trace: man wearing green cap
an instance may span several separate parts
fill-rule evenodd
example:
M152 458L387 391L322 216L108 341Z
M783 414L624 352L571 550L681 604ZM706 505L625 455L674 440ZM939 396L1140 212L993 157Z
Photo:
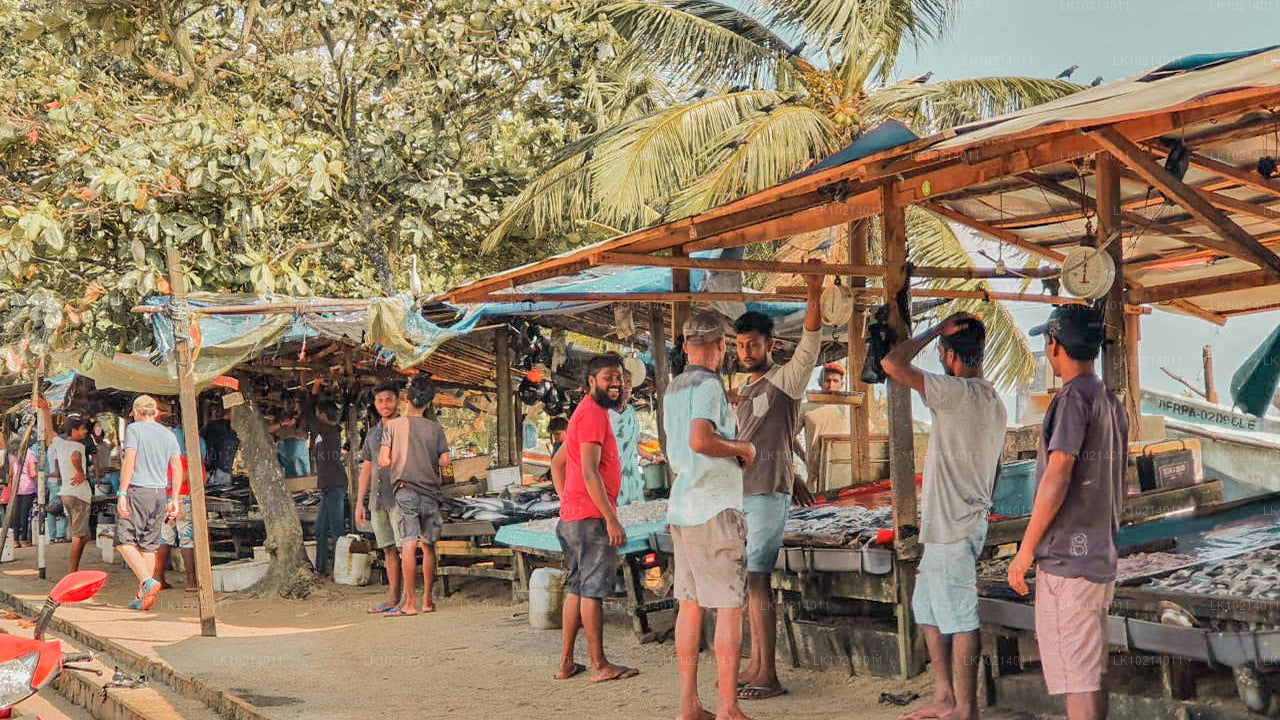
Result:
M1123 405L1092 370L1105 336L1102 313L1085 305L1057 306L1046 323L1032 330L1031 335L1045 335L1046 359L1063 382L1045 414L1037 463L1037 485L1032 514L1018 552L1007 573L1011 587L1022 595L1029 593L1025 577L1032 564L1036 565L1036 633L1047 690L1052 695L1065 695L1068 720L1100 720L1107 716L1107 702L1100 684L1107 659L1106 615L1113 596L1117 562L1116 537L1122 510L1129 419Z

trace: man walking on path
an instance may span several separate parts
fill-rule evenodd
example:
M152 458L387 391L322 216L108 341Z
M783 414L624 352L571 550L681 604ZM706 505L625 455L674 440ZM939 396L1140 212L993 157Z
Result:
M738 437L755 447L757 461L744 472L744 510L747 526L748 615L751 638L751 654L739 694L739 699L763 699L785 694L778 678L775 659L776 633L776 611L770 582L793 497L803 507L813 503L807 486L794 470L793 449L800 403L821 349L821 297L824 275L803 275L807 290L807 303L802 336L790 361L782 365L773 364L773 319L760 312L746 312L735 321L737 355L742 370L749 374L748 380L731 393L730 399L736 406Z
M156 421L158 410L156 401L151 396L141 395L133 401L133 421L126 430L117 505L116 544L123 558L140 583L137 596L129 605L129 609L150 610L162 585L153 577L155 570L155 554L163 542L162 528L167 518L178 518L180 509L175 493L177 486L169 482L170 477L180 477L182 470L182 452L174 432Z
M88 422L82 418L69 418L65 421L63 433L56 436L47 400L42 397L38 401L38 406L43 414L46 439L61 481L59 496L67 518L68 534L71 541L68 572L76 572L84 550L90 536L90 512L92 497L91 485L87 480L87 464L84 441L88 434Z
M1025 576L1032 565L1036 565L1036 634L1047 691L1052 695L1065 694L1068 720L1100 720L1107 716L1107 700L1101 686L1107 660L1106 615L1113 596L1117 564L1116 536L1122 511L1129 419L1123 406L1092 370L1104 338L1104 323L1100 311L1075 305L1055 308L1047 323L1030 331L1045 336L1047 360L1063 382L1044 416L1037 466L1037 484L1032 513L1022 543L1007 572L1011 588L1025 596L1028 592Z
M430 383L415 382L408 391L409 408L407 416L395 418L387 422L383 433L378 466L390 469L396 511L394 519L398 526L397 533L401 540L402 602L400 606L387 612L387 617L417 616L415 585L416 555L420 547L423 553L424 594L421 613L435 612L432 593L435 565L434 548L442 533L441 503L446 499L442 490L441 469L450 465L449 445L441 425L422 416L436 393Z
M674 549L674 594L679 603L675 632L680 685L680 720L748 720L738 707L738 671L747 580L747 523L743 514L743 470L752 468L757 454L752 444L737 439L737 420L719 378L726 348L723 322L713 313L697 313L683 324L684 350L688 359L683 372L673 379L664 401L667 456L676 477L667 509ZM716 609L714 648L718 675L716 713L709 713L700 704L697 682L703 608Z
M931 412L932 422L924 472L920 538L924 546L912 599L913 613L924 634L934 672L935 690L932 704L902 716L906 719L939 718L946 720L972 720L978 716L977 673L980 651L976 563L985 543L995 481L1004 447L1006 411L996 388L981 375L986 335L984 324L976 317L957 313L926 332L898 344L882 359L882 368L893 382L914 389ZM939 356L945 375L924 372L910 363L934 339L939 338Z
M603 649L603 599L612 594L618 567L617 549L626 543L625 531L617 518L616 503L621 483L621 468L617 445L607 411L620 407L623 401L623 366L621 357L613 353L594 357L586 367L588 391L571 416L562 447L552 459L552 480L561 499L560 520L556 530L568 574L563 612L563 641L561 665L555 679L568 679L588 669L574 661L574 649L579 626L586 635L590 662L589 677L592 682L628 679L638 675L638 670L608 662Z
M357 525L364 525L366 519L365 500L369 498L368 520L374 531L376 544L383 552L389 587L388 600L368 610L370 614L386 613L401 606L401 569L398 545L400 540L393 517L395 503L390 481L390 469L378 467L375 474L374 466L379 456L386 422L398 416L399 386L392 383L385 383L374 389L374 407L381 421L368 429L362 451L362 462L359 472L355 519Z

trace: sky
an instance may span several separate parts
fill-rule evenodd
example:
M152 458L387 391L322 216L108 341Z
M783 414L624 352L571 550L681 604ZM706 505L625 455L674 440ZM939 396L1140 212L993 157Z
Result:
M1280 42L1280 0L968 0L962 4L952 32L940 41L905 55L895 75L909 78L933 70L935 79L1004 75L1052 77L1071 65L1079 65L1071 79L1086 84L1101 74L1105 82L1131 75L1190 54L1235 51L1265 47ZM1229 404L1229 378L1242 361L1280 324L1280 312L1241 316L1220 327L1205 321L1157 310L1141 319L1139 380L1144 388L1178 393L1183 387L1160 371L1164 366L1198 386L1202 382L1201 349L1206 344L1214 345L1216 386L1224 404ZM1043 321L1050 307L1014 302L1008 306L1024 331ZM1042 343L1034 339L1032 349L1042 349Z

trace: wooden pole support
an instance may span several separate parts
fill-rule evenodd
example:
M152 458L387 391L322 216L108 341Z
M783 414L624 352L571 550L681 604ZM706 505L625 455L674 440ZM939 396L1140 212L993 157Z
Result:
M865 333L865 308L861 302L855 302L848 324L848 363L846 381L849 391L863 393L863 403L845 408L849 418L849 429L851 476L854 484L870 482L869 429L871 388L861 381L861 370L866 356ZM858 220L847 225L848 260L851 265L865 264L867 252L867 220ZM856 291L866 286L866 277L850 276L846 281ZM815 477L815 487L826 489L825 484L818 484ZM822 471L821 464L810 464ZM819 443L813 443L814 447L820 447Z
M909 387L888 381L891 483L894 512L895 548L900 560L908 560L918 556L918 513L915 481L911 392ZM897 301L900 292L906 291L908 309L910 302L909 278L906 266L907 260L905 208L897 201L897 184L887 184L881 190L883 255L887 271L884 280L889 312L889 324L898 342L908 339L911 331L909 315L904 315Z
M211 567L211 554L205 495L203 458L201 454L192 361L190 308L186 301L185 280L179 253L172 243L166 243L165 250L172 296L171 301L174 323L174 337L177 354L180 409L187 461L187 480L190 494L194 539L198 600L202 636L216 637L216 618Z
M666 432L664 423L665 415L664 403L670 376L667 349L665 320L662 305L655 303L649 306L650 320L650 336L651 342L650 351L654 367L654 395L657 426L661 448L665 456L668 450ZM672 472L668 464L666 471L669 487L673 481Z
M512 459L514 448L510 447L512 434L510 426L514 418L512 407L514 389L512 381L508 330L503 329L498 331L495 337L495 351L497 395L497 419L498 459L501 467L511 467L514 463Z

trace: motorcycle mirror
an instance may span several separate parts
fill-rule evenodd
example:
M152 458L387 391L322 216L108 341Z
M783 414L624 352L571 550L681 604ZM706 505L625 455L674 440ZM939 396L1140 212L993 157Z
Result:
M101 590L107 579L107 575L104 571L90 570L84 570L68 574L59 581L50 592L49 599L56 603L80 602L91 597Z

